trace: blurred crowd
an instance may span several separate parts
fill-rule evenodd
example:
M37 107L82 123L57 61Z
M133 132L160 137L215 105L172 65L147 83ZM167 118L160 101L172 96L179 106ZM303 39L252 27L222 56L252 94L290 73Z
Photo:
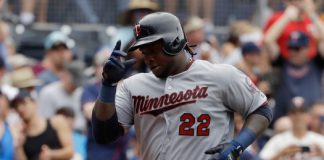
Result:
M268 101L274 113L274 120L269 128L243 155L246 159L255 160L263 159L268 160L317 160L324 159L324 27L324 15L321 10L324 0L281 0L282 10L271 10L271 5L265 10L264 25L256 25L250 20L237 20L228 24L229 33L224 41L220 41L213 31L216 27L213 21L214 10L217 1L211 0L187 0L188 17L182 20L188 43L196 54L191 58L204 60L217 64L223 63L235 66L249 77L255 85L268 96ZM100 88L102 67L112 50L109 46L98 47L98 52L93 54L92 62L89 66L81 59L76 58L71 46L69 35L61 31L54 31L47 35L43 43L43 55L41 60L18 53L9 23L3 19L0 22L0 159L6 160L17 159L38 159L42 160L57 159L71 159L75 160L86 159L137 160L139 151L134 130L130 130L127 135L112 144L106 145L96 144L93 137L91 122L92 110ZM124 0L119 2L127 5L125 11L121 15L111 42L122 39L122 48L127 51L128 46L133 42L133 25L142 17L150 13L162 10L175 13L179 1L173 0L162 1L166 4L163 9L156 1L142 0ZM47 0L21 0L22 8L17 20L25 25L29 25L35 22L45 22ZM127 74L127 77L142 72L150 72L144 62L140 51L136 50L128 54L128 58L136 58L137 62ZM235 129L238 133L244 121L240 115L235 114ZM5 0L0 0L0 16L8 8ZM86 0L79 0L80 6L86 7ZM87 8L83 8L84 12L91 13ZM96 17L92 17L92 22L96 22Z

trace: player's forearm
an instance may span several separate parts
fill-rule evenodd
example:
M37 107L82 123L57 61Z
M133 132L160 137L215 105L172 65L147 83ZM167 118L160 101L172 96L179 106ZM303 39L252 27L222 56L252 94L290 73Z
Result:
M112 103L106 103L102 102L99 100L98 99L95 103L95 105L93 111L94 112L93 115L96 116L97 119L103 121L111 119L111 118L116 111L115 110L115 105Z
M97 119L102 121L109 120L115 112L115 102L116 86L108 86L102 85L101 89L100 90L99 96L95 104L93 111Z
M267 128L271 122L272 120L273 115L267 104L265 104L261 106L248 116L244 125L238 136L235 137L233 141L237 143L241 146L243 150L245 149L256 140L256 138L262 134Z
M123 127L118 123L118 119L114 103L115 103L115 99L116 87L115 88L111 86L103 86L101 89L98 99L95 104L92 114L93 135L97 143L102 144L112 143L113 142L125 133L124 132Z
M268 119L265 117L261 115L255 114L250 115L247 119L245 124L243 128L248 128L252 130L257 136L257 137L259 136L266 130L270 123Z
M95 114L95 112L93 112L92 119L92 125L94 138L97 143L102 144L106 144L111 143L118 139L118 138L124 134L124 130L122 126L118 123L118 119L116 111L109 119L105 120L99 120Z

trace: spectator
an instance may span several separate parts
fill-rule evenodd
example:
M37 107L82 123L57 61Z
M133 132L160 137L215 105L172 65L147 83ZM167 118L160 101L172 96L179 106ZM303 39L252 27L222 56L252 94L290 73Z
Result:
M15 141L17 141L17 139L15 139L14 133L16 128L15 128L9 124L6 120L9 110L9 101L7 97L7 96L0 92L0 159L3 160L10 160L14 159L14 152L15 154L14 147Z
M85 120L80 107L80 101L82 90L81 86L82 86L84 78L83 74L83 70L84 66L82 62L77 61L72 63L65 65L62 72L60 76L60 80L49 85L43 88L39 94L39 101L40 107L38 108L41 115L47 118L49 118L55 114L56 110L63 106L67 106L71 107L76 115L76 121L75 119L74 129L81 131L85 131Z
M43 84L37 88L37 91L40 91L41 88L51 83L59 80L59 75L64 69L64 65L70 62L72 58L72 54L70 49L67 43L68 41L68 37L64 34L62 32L56 31L51 33L46 37L44 46L45 50L45 55L43 59L40 63L33 67L34 72L35 72L39 79L43 81Z
M121 138L112 144L101 145L96 143L92 133L92 127L91 120L92 112L94 105L96 99L97 99L101 85L101 81L102 79L101 75L102 71L102 67L106 60L110 56L111 52L107 50L103 50L97 53L96 53L94 62L95 70L95 77L88 82L83 88L81 99L81 104L83 112L87 122L87 160L97 160L103 157L114 160L126 160L127 136Z
M323 67L323 62L322 58L318 56L314 59L310 59L308 56L310 43L308 35L303 32L298 31L290 33L289 39L286 43L288 49L289 55L286 60L276 61L280 68L279 76L280 78L280 82L275 94L275 98L276 102L274 113L275 119L280 117L286 115L289 109L290 100L294 97L298 96L304 98L306 107L308 107L321 98L321 82Z
M72 131L72 135L74 150L75 154L74 152L73 160L84 160L86 157L86 137L82 134L74 130L73 129L74 125L75 117L74 111L71 108L73 107L62 107L56 111L56 115L62 115L66 120L70 129L74 131Z
M308 57L311 59L315 57L317 53L317 48L319 49L319 53L324 53L323 45L324 33L324 23L321 21L316 12L313 0L284 0L286 7L284 12L276 12L271 16L266 24L264 29L265 33L264 40L265 46L270 54L271 59L276 59L280 54L283 58L288 59L290 55L289 50L286 44L292 32L301 31L305 33L309 37L309 48Z
M6 95L9 99L10 100L12 100L17 93L18 93L18 89L12 86L5 82L5 76L7 72L7 69L6 68L4 59L0 56L0 89L2 93Z
M260 47L256 44L253 42L247 42L241 45L242 58L243 56L242 60L238 62L235 66L240 70L245 73L260 90L267 95L271 95L271 89L270 85L268 81L264 80L265 75L260 68L260 63L262 63L263 62L259 59L262 59L262 51ZM270 98L272 97L267 97Z
M324 125L323 127L324 121L324 103L322 102L317 102L311 107L310 111L310 115L309 126L310 130L317 133L322 134L324 135Z
M291 131L292 129L292 123L293 123L291 119L287 116L284 116L280 118L276 121L275 120L274 127L274 134L279 134L287 131Z
M306 159L310 160L322 157L324 156L324 136L308 130L307 127L307 120L308 116L307 109L303 104L303 100L299 97L292 100L292 106L289 112L289 116L294 123L292 123L292 130L281 133L276 135L269 140L260 153L260 157L263 159L268 160L291 159L295 160L300 159Z
M240 48L240 39L238 29L238 27L239 29L241 24L235 23L233 24L231 24L229 33L228 37L222 45L221 48L221 56L222 60L221 63L223 63L233 65L237 64L241 59L242 61L242 56Z
M128 6L127 10L122 14L124 14L121 20L121 23L122 25L131 26L135 25L142 17L150 13L152 13L158 10L159 9L159 5L157 3L153 2L150 0L130 0Z
M252 42L248 42L244 44L243 44L241 48L241 50L243 58L240 62L236 64L236 67L246 74L252 81L254 84L258 84L259 80L260 82L260 77L257 77L260 75L256 75L259 73L255 73L257 69L257 67L260 61L259 62L261 55L261 50L259 46Z
M186 34L188 42L190 46L196 45L194 49L194 52L199 54L195 56L192 58L206 60L212 62L212 63L219 62L220 62L220 56L215 47L214 49L207 41L207 39L205 36L204 24L203 20L198 17L190 17L184 26L184 31Z
M37 103L30 93L22 89L17 96L13 100L11 105L18 113L24 122L24 133L27 137L22 138L22 140L17 147L16 152L17 159L21 160L28 159L38 159L42 160L47 159L68 159L72 158L73 154L72 137L71 131L68 126L64 118L60 116L54 116L46 120L37 113Z

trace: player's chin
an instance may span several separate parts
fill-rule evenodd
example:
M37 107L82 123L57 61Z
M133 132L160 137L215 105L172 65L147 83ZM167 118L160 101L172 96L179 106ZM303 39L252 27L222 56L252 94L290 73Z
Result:
M152 70L152 72L156 77L161 78L166 78L167 76L162 70L159 66L158 68Z
M159 73L157 73L153 72L154 75L159 78L165 78L165 76Z

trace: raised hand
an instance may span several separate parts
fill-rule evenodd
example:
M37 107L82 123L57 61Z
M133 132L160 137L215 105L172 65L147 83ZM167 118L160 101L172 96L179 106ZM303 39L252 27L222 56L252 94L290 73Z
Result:
M126 57L127 55L128 54L120 50L121 43L120 39L116 44L114 49L111 55L107 61L104 65L102 74L103 78L103 85L109 86L116 85L118 81L122 79L129 68L136 63L136 59L132 59L122 62L121 57Z

